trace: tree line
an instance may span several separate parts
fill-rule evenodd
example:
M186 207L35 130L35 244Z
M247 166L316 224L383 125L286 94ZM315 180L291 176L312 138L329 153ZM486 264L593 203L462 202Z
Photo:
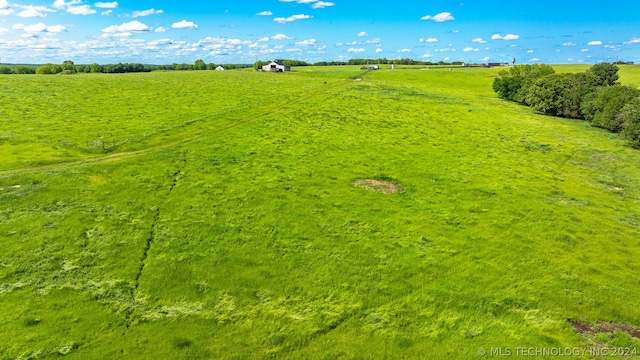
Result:
M569 74L565 73L559 74L550 66L542 64L514 66L500 72L493 84L493 89L501 98L527 105L537 111L554 116L588 121L593 125L619 134L631 142L634 147L640 148L640 91L634 87L619 84L618 65L610 63L599 63L581 73Z

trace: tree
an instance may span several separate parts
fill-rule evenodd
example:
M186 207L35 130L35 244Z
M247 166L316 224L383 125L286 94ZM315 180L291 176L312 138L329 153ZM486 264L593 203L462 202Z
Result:
M563 116L564 103L566 95L571 86L572 74L551 74L538 80L531 86L527 92L526 103L530 105L533 109L554 116Z
M215 64L211 62L211 63L208 64L207 67L208 70L215 70L216 66L217 68L216 64Z
M623 127L623 121L618 115L626 104L640 96L640 90L627 86L617 85L619 86L609 86L586 97L582 104L581 109L586 119L590 121L596 126L604 128L614 132L619 132Z
M89 65L90 71L92 73L102 73L103 71L103 70L102 66L96 63L93 63Z
M63 71L67 73L76 73L76 69L74 64L73 61L69 60L65 60L61 66Z
M36 69L36 73L39 74L57 74L63 71L62 67L60 65L50 64L52 63L48 63L40 66Z
M533 65L521 65L510 67L509 70L504 70L499 72L499 77L494 80L493 89L501 98L522 103L526 103L526 98L529 87L533 85L537 79L556 73L553 68L544 64L535 64Z
M640 147L640 97L636 97L631 101L626 104L618 114L617 117L618 121L622 123L621 135L626 139L631 141L634 147Z
M206 64L203 60L199 59L195 61L193 69L196 70L206 70L207 68Z
M607 63L606 62L593 65L587 72L592 74L596 76L599 80L599 86L611 86L616 85L619 78L618 72L619 68L615 64Z
M11 68L7 66L0 66L0 74L13 74L13 72Z

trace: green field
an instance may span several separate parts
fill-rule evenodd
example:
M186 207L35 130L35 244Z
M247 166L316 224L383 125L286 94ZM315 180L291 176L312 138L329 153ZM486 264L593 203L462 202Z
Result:
M640 324L640 152L615 135L582 122L539 115L526 107L498 99L491 86L499 69L383 69L354 80L358 67L306 67L282 74L235 71L158 72L120 75L88 74L68 76L0 75L0 359L222 359L478 359L478 349L507 348L563 348L617 347L640 350L640 340L632 336ZM404 191L386 194L353 186L361 178L397 183ZM640 66L620 66L621 83L640 85ZM586 66L558 66L558 72L582 72ZM576 321L593 331L575 331Z

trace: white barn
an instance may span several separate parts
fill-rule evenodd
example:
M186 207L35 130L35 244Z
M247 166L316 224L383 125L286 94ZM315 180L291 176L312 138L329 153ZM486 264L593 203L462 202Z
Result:
M278 72L286 72L291 71L291 70L290 66L284 65L282 62L278 61L274 61L267 65L264 65L262 68L263 71Z
M214 69L217 71L225 71L226 69L222 66L218 66Z

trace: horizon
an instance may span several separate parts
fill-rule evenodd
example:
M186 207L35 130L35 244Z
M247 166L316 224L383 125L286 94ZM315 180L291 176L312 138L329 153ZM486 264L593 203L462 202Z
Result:
M573 2L544 0L531 7L525 4L501 3L499 7L476 1L455 2L440 1L429 4L395 6L376 0L363 3L350 1L287 0L249 1L218 6L210 3L182 5L163 0L95 2L76 0L35 1L16 3L0 0L0 64L33 64L56 63L71 59L75 63L136 63L153 64L192 63L197 59L220 64L253 64L256 60L299 59L309 63L341 61L358 58L371 59L386 58L390 60L409 58L417 61L474 63L509 62L515 58L517 64L590 64L602 62L640 62L640 13L624 10L633 8L634 2L623 0L614 6L600 7L591 2L577 6Z

